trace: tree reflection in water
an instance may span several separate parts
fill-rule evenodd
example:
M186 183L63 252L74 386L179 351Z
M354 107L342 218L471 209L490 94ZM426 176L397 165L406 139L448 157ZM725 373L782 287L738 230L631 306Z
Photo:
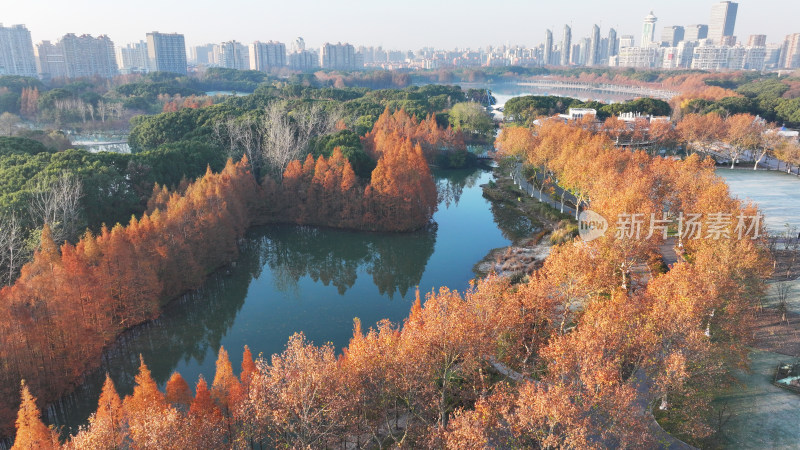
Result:
M418 285L433 250L436 238L435 225L415 232L397 234L352 232L311 227L275 226L267 228L257 241L264 264L270 266L276 286L283 292L296 289L301 278L308 276L315 282L320 281L326 286L334 285L341 296L355 284L359 268L370 274L381 295L393 297L395 293L405 296L409 289Z
M452 205L458 205L460 199L464 189L474 187L477 182L481 177L483 171L471 169L447 170L447 176L437 177L436 181L438 194L439 208L443 207L448 208ZM440 174L435 171L434 175Z

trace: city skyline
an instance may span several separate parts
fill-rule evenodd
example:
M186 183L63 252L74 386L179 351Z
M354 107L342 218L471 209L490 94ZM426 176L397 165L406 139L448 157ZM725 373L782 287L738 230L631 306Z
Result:
M84 0L78 4L36 0L32 2L5 4L1 21L4 25L23 24L30 30L34 42L55 41L67 33L105 35L121 45L141 41L149 31L185 34L187 46L235 40L244 43L269 40L291 42L296 36L303 36L309 47L318 48L327 42L349 42L355 45L382 46L388 49L412 50L429 46L440 48L477 48L502 44L530 46L541 44L544 29L553 29L556 41L562 40L558 33L565 23L571 26L573 40L591 35L593 25L598 24L602 33L613 27L620 34L640 34L642 19L652 9L658 18L656 33L665 26L684 26L709 23L711 8L717 1L694 2L686 0L644 3L627 0L608 2L577 1L563 4L537 4L515 0L504 3L496 21L487 23L486 14L475 14L486 6L471 0L459 2L457 8L450 2L431 3L414 0L400 4L384 4L355 0L343 5L300 0L289 4L268 4L245 0L233 0L226 3L231 20L220 21L224 14L214 2L202 0L193 3L189 14L186 7L145 0L134 4L108 3L97 0ZM754 34L767 34L767 42L781 42L786 35L798 32L792 18L800 14L800 5L778 0L740 1L735 33L740 41ZM502 12L513 8L514 13L501 16L503 26L498 26ZM574 16L575 11L581 11L581 17Z

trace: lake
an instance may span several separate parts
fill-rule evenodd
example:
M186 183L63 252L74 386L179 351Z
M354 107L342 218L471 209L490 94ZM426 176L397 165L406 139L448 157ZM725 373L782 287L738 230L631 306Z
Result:
M791 226L800 228L800 177L777 171L738 169L727 169L719 168L715 172L724 179L729 186L731 194L746 202L751 201L758 205L765 218L767 228L773 235L785 232L787 223Z

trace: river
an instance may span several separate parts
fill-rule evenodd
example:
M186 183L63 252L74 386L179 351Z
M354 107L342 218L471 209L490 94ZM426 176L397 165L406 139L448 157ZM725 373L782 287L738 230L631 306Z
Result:
M251 229L241 243L241 255L236 264L211 276L201 289L169 304L159 319L125 333L104 356L101 369L89 375L84 385L47 411L48 420L73 430L95 409L105 372L109 372L121 395L131 393L140 353L162 389L174 370L180 372L192 386L202 374L208 381L213 380L216 356L220 345L225 345L238 372L244 345L248 345L254 355L280 353L293 332L302 332L318 346L330 341L339 351L352 337L353 318L358 317L366 328L385 318L400 323L408 314L418 285L422 295L443 286L465 291L474 275L472 267L492 249L508 245L513 240L534 232L536 225L495 208L483 197L481 186L494 177L488 169L436 171L435 175L440 197L439 209L434 216L435 225L425 230L402 234L356 232L284 225Z

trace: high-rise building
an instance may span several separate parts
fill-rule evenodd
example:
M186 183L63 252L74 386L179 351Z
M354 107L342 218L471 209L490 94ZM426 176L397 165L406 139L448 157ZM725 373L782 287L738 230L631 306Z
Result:
M620 43L617 37L616 29L612 28L609 30L608 43L608 51L607 55L609 58L617 55L618 53Z
M765 64L764 69L775 69L780 68L781 56L783 44L776 44L767 44L766 49L766 54L764 64Z
M767 50L765 45L761 46L750 46L746 47L741 69L748 70L755 70L760 71L764 69L767 55Z
M635 44L633 35L622 35L619 42L619 49L625 48L628 47L633 47Z
M305 50L305 42L303 38L301 37L297 37L292 43L291 48L293 53L297 52L301 52Z
M325 43L321 49L320 58L320 64L322 68L340 70L354 70L358 68L355 56L354 47L350 44L346 44L339 43L335 44Z
M139 41L141 42L128 44L124 47L118 47L116 50L116 57L117 63L120 73L126 74L135 73L145 73L149 72L149 58L147 49L147 45L145 41Z
M153 32L146 35L147 39L148 54L150 61L150 67L156 71L183 74L187 74L187 64L185 40L183 34Z
M570 61L571 45L571 29L569 25L565 25L564 30L563 39L561 47L561 52L560 65L565 66L569 65Z
M685 41L698 41L702 39L706 39L708 36L708 25L702 24L693 24L685 27L684 38Z
M215 63L220 67L241 70L248 70L250 67L248 47L234 40L232 41L224 42L215 47Z
M293 52L288 55L288 62L290 69L298 71L308 71L319 67L319 57L316 52L304 49L302 50Z
M780 67L790 69L800 68L800 33L796 33L786 36L781 53L780 59L781 63Z
M116 57L113 43L105 34L95 38L89 35L78 36L71 33L63 36L60 41L55 44L45 41L37 45L37 54L39 58L39 67L44 78L73 78L95 77L111 78L118 73Z
M192 47L190 53L190 59L193 64L207 66L214 64L214 44L206 44Z
M760 34L756 35L750 35L748 41L747 46L750 47L765 47L766 45L766 35Z
M661 36L661 45L668 47L676 47L678 43L684 40L685 31L683 26L669 26L663 28Z
M694 50L698 45L698 43L693 41L680 41L673 47L662 47L663 56L661 68L666 69L688 68L691 67L694 54Z
M615 58L617 67L644 68L660 68L663 58L663 49L655 46L641 47L636 47L632 46L630 47L620 48L619 54Z
M552 64L553 37L552 31L548 28L546 31L544 46L543 57L543 65L547 65Z
M105 78L110 78L117 74L117 66L113 43L107 36L102 35L95 38L89 35L77 36L73 34L66 34L60 41L64 55L66 67L66 74L68 78L77 78L99 76Z
M642 47L646 47L655 42L655 30L657 19L656 15L655 17L652 10L645 18L643 23L642 32L642 38L640 46Z
M707 70L716 70L727 69L729 66L730 53L731 47L719 45L700 45L694 49L691 67L692 69Z
M577 65L582 64L580 60L581 56L581 45L580 41L572 45L570 51L570 65Z
M584 66L589 64L590 49L591 43L591 38L586 37L579 40L577 44L573 46L574 55L573 56L573 64Z
M600 47L599 49L600 41L600 30L599 26L595 24L592 29L592 33L590 38L589 45L588 54L586 60L586 65L593 66L599 64L600 60Z
M609 47L609 38L601 38L599 46L598 64L602 65L606 65L609 57L608 51Z
M708 38L715 44L722 45L725 40L724 38L734 36L734 30L738 7L738 3L727 1L723 1L713 5L711 11L711 18L709 23Z
M0 22L0 75L17 75L31 77L37 77L37 65L30 33L28 29L23 25L14 25L10 27L4 27Z
M266 43L256 41L249 45L249 55L250 69L267 72L274 68L281 68L286 66L286 51L285 44L271 41Z
M36 45L37 68L39 73L43 78L50 79L64 78L67 76L66 71L66 65L64 59L64 54L59 45L53 44L49 41L43 41Z

